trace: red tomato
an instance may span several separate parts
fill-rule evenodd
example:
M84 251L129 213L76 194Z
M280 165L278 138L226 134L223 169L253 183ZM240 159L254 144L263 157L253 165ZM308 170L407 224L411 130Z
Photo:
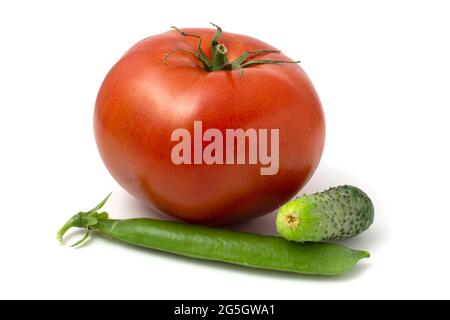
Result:
M238 70L206 71L195 57L183 51L174 53L168 58L167 65L162 62L165 54L177 48L197 52L198 40L194 37L186 37L175 31L171 31L141 40L123 56L107 75L98 94L94 118L95 137L102 159L112 175L125 189L157 211L171 215L188 222L215 225L223 224L266 214L276 209L296 194L312 175L320 160L324 145L325 129L322 107L312 84L303 70L296 64L270 64L250 65L244 69L242 79ZM184 127L194 136L194 121L202 121L203 132L211 127L217 129L225 135L226 129L279 129L279 161L277 174L261 176L261 164L188 164L175 164L170 155L178 142L171 139L173 131ZM219 42L227 47L227 61L232 61L246 51L262 49L275 50L272 46L251 37L224 32ZM203 38L202 48L207 56L211 58L211 42L216 30L208 29L183 29L183 31L198 35ZM280 53L269 53L258 59L291 60ZM233 151L223 142L225 154ZM202 148L206 147L210 142L202 141ZM237 156L237 147L231 156Z

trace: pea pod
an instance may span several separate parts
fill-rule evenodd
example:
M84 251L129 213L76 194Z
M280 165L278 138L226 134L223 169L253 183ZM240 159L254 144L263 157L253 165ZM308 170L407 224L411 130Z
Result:
M369 257L369 252L352 250L339 245L328 243L311 243L301 244L288 241L280 237L267 236L196 225L151 219L139 219L115 220L109 219L107 213L98 211L108 199L105 200L89 212L80 212L69 220L58 233L57 238L61 240L68 229L75 227L86 229L86 233L82 240L74 245L79 245L88 239L89 231L95 231L101 235L133 245L200 259L224 262L249 267L299 273L319 275L338 275L349 271L360 259Z

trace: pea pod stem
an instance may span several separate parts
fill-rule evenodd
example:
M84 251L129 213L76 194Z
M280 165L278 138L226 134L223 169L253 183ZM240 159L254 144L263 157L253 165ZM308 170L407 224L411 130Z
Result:
M316 275L338 275L350 271L357 262L361 259L370 257L368 252L349 249L339 245L330 243L309 243L301 244L288 241L280 237L267 236L196 225L151 219L137 219L117 220L109 219L106 213L99 213L97 207L90 211L79 213L69 220L58 233L58 239L62 240L66 231L73 227L83 228L88 231L94 231L103 236L137 246L205 260L219 261L249 267ZM83 243L79 241L76 245Z

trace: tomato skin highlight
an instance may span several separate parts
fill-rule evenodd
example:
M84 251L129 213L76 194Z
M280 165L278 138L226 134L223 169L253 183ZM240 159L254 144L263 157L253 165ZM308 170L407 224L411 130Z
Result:
M196 51L198 39L182 36L173 30L142 40L131 48L116 64L107 75L98 94L94 116L94 130L99 151L108 170L122 187L157 211L168 214L188 222L212 225L220 225L266 214L274 210L294 196L309 179L318 165L323 151L325 136L325 125L323 111L318 96L304 71L296 64L256 65L245 68L242 79L237 71L205 71L198 60L188 54L180 52L171 56L166 66L162 63L165 54L176 48L181 48ZM240 164L228 165L187 164L175 165L171 159L171 152L176 142L171 141L171 134L176 129L185 128L192 132L194 121L201 120L205 129L216 128L223 132L227 129L279 129L279 172L275 175L260 175L261 165ZM228 49L228 61L233 60L246 51L263 49L276 50L269 45L251 37L224 32L220 40ZM209 57L212 51L208 46L215 33L214 29L182 29L187 32L203 37L203 49ZM280 53L269 53L264 59L289 59Z

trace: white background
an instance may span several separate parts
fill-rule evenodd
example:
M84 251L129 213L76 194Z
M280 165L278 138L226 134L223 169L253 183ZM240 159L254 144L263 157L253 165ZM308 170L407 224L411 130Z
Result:
M194 298L268 298L449 298L450 272L449 240L450 220L449 198L450 128L450 6L447 1L278 1L273 3L258 1L195 2L191 1L110 1L0 1L0 139L1 143L0 174L0 298ZM335 278L320 278L254 270L214 263L197 261L125 246L95 237L84 248L72 249L58 244L54 233L73 213L90 208L112 190L113 195L106 208L114 218L152 215L145 208L118 186L105 169L96 149L92 127L93 108L98 88L109 69L129 47L142 38L165 31L172 25L183 27L207 27L210 20L218 23L227 31L250 35L272 44L291 57L302 61L302 66L311 77L322 100L327 120L327 141L323 159L314 177L302 192L313 192L338 184L354 184L365 190L373 199L376 209L376 222L368 232L344 243L352 247L371 250L372 258L359 264L351 274ZM238 225L234 228L274 234L274 214Z

